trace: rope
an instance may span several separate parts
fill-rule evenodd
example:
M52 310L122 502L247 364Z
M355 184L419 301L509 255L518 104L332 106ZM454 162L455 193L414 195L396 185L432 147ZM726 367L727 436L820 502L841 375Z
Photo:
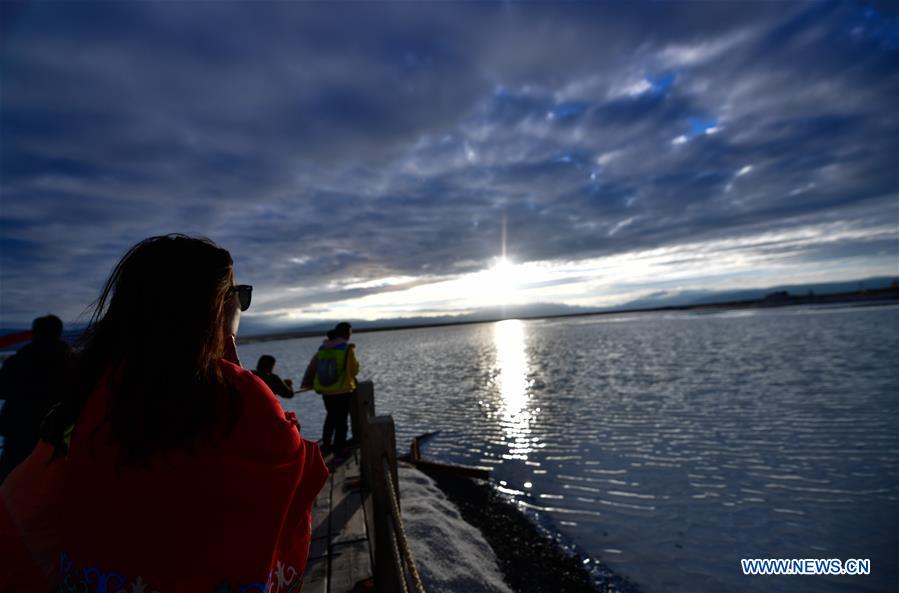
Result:
M395 568L399 577L403 593L409 593L407 581L404 570L402 557L398 545L398 539L396 535L396 530L392 528L390 537L393 553Z
M411 553L405 533L396 492L397 492L386 456L382 458L384 474L386 478L391 505L395 538L400 547L407 566L412 577L417 593L426 593ZM405 573L401 572L404 590L406 589L405 577Z

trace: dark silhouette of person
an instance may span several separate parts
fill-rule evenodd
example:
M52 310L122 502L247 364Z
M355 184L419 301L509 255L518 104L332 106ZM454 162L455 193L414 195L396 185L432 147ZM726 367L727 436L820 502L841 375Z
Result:
M264 382L272 391L275 394L288 399L292 398L294 394L291 379L282 380L278 375L273 372L276 360L272 355L262 355L258 360L256 367L252 372Z
M323 427L322 452L333 451L338 458L347 454L348 417L351 399L357 387L356 378L361 368L355 354L355 345L349 342L352 332L351 325L347 322L340 322L329 333L307 367L302 383L302 388L312 388L321 395L327 412Z
M62 340L63 322L53 314L34 319L32 326L32 341L6 360L0 370L0 399L5 400L0 416L0 433L4 438L2 455L0 459L0 482L31 453L39 440L41 423L53 405L62 398L71 350L70 346Z

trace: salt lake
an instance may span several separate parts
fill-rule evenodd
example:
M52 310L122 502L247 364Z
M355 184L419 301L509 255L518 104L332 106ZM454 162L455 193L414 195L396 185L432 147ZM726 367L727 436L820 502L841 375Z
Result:
M423 449L426 456L439 460L490 467L497 485L544 527L581 553L602 561L649 593L789 590L799 592L892 591L899 573L899 306L805 307L714 312L653 313L519 321L355 334L362 379L374 380L377 412L394 415L399 449L405 449L413 436L438 430ZM742 558L806 558L871 559L870 576L744 576L739 566ZM243 345L239 351L245 367L251 368L264 352L278 358L276 372L297 381L321 340L310 338ZM307 392L283 403L298 414L307 438L319 439L324 414L320 397Z

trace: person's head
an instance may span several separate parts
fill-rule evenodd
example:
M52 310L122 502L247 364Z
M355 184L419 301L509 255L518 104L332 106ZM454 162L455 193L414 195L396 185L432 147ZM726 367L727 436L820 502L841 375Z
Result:
M275 365L276 360L273 356L269 355L261 355L257 361L256 370L261 373L272 373Z
M156 449L184 444L205 431L216 417L224 384L219 359L223 356L226 336L235 328L243 302L249 299L235 291L231 255L208 239L172 234L145 239L130 249L116 265L96 303L89 327L82 339L78 378L72 398L76 413L102 377L108 377L111 394L109 420L113 432L129 457L140 457Z
M32 325L32 338L34 342L49 342L61 339L63 328L63 323L60 318L49 313L48 315L34 319Z
M130 249L115 267L96 304L92 324L92 337L117 342L117 356L133 360L149 348L161 347L156 356L166 353L164 360L172 364L207 367L224 352L225 323L240 314L235 312L237 299L233 293L233 263L229 253L209 240L173 234L145 239Z
M333 340L336 338L336 334L335 334L333 329L326 331L326 338L329 340Z
M332 331L333 331L335 338L342 338L347 340L351 337L352 329L350 323L346 322L339 322L335 327Z

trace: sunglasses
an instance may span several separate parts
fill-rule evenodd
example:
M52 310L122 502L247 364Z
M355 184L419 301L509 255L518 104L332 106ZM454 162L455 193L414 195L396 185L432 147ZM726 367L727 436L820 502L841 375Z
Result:
M253 287L250 285L237 285L229 288L226 296L226 300L231 297L232 294L237 293L238 298L241 311L246 311L249 307L251 303L252 291Z

